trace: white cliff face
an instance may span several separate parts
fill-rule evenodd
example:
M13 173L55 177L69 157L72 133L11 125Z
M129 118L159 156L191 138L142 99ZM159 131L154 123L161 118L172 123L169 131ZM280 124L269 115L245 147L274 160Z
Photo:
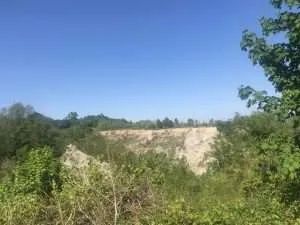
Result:
M121 130L100 132L100 134L109 139L114 140L122 140L127 145L128 149L140 153L151 150L154 150L158 152L164 152L173 157L178 158L185 158L191 169L191 170L197 174L203 174L206 170L206 162L210 161L205 157L211 150L211 145L218 133L217 129L214 127L203 127L199 128L180 128L156 130Z
M77 149L78 148L74 145L71 144L67 146L66 151L62 157L62 161L64 165L70 168L82 168L86 167L94 160L93 157L90 156L84 153Z
M78 149L75 145L69 144L66 148L66 150L61 159L63 165L75 174L82 178L83 182L87 183L89 182L88 175L88 170L91 166L102 174L104 175L103 179L107 179L110 177L111 173L110 164L107 162L101 162L99 161L95 158L86 154Z

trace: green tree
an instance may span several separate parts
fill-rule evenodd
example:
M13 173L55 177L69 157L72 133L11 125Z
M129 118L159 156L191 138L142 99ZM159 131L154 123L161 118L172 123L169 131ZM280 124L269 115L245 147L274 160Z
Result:
M276 119L282 120L282 126L278 130L274 131L266 137L260 138L256 145L257 154L259 155L259 166L261 169L262 181L275 192L279 189L284 201L291 200L299 200L300 197L297 190L300 185L299 179L300 175L300 85L300 0L272 0L271 3L273 7L279 11L276 17L272 18L263 17L260 21L262 32L261 36L247 30L243 34L241 45L242 50L246 51L253 64L259 64L263 69L266 77L272 84L278 94L277 96L269 96L266 91L257 91L249 86L242 86L239 90L240 99L247 100L248 107L255 106L259 109L276 115ZM292 125L291 132L284 132L283 126ZM285 37L278 39L278 35Z
M174 127L174 124L172 120L170 120L167 116L162 122L163 127L166 128L170 128Z
M20 159L29 151L33 148L37 147L48 146L52 147L57 155L61 154L62 148L62 141L61 134L58 129L53 123L53 120L35 112L31 106L25 106L21 103L17 103L1 111L0 118L0 161L7 158L12 158L16 157Z
M68 113L68 114L65 119L70 121L74 121L78 120L78 113L76 112L72 112Z
M193 127L194 125L194 120L190 118L187 120L187 124L189 127Z
M58 161L54 159L53 152L52 148L45 147L43 148L38 148L34 149L27 154L25 159L23 162L19 162L16 167L14 173L14 180L13 178L15 192L27 194L28 193L35 193L43 195L50 195L54 184L59 185L59 177L60 165Z
M174 121L174 125L175 127L179 127L180 123L179 125L179 121L178 118L175 118Z
M162 123L158 118L156 122L156 127L159 129L163 128L163 124Z
M24 105L21 103L16 103L10 106L11 107L1 109L0 114L0 116L4 116L9 118L12 119L21 119L26 118L34 113L34 109L32 106L28 105Z
M300 40L300 15L299 11L300 5L299 0L272 0L271 3L279 12L275 18L267 18L263 17L260 21L262 30L262 35L260 36L248 30L244 31L241 47L243 50L248 52L248 56L254 64L258 64L264 69L265 75L275 88L276 92L280 93L280 97L276 96L269 96L266 91L257 91L249 86L242 86L239 91L239 94L241 98L248 101L248 106L257 105L258 108L267 111L275 112L285 117L296 116L300 114L300 50L299 46ZM285 35L284 41L278 42L267 41L272 37L278 37L278 35Z

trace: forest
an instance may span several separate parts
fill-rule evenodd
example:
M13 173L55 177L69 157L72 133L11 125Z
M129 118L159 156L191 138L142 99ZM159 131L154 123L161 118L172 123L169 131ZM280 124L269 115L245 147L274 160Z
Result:
M242 34L241 49L247 53L251 62L264 70L264 74L276 91L276 96L270 96L266 91L257 90L247 85L239 87L238 94L248 107L254 107L258 110L250 115L237 115L230 120L199 123L191 119L186 122L166 118L162 120L133 122L122 119L113 119L103 115L89 116L79 118L77 112L71 112L62 120L51 119L34 111L33 107L18 103L0 111L0 158L1 162L0 207L0 224L17 225L41 224L80 225L120 224L171 225L295 225L300 224L300 63L300 0L272 0L271 5L280 13L274 18L263 17L260 21L262 34L257 34L247 30ZM210 152L211 160L205 174L195 175L189 168L186 161L168 157L164 152L150 152L139 154L126 148L121 142L112 144L96 132L103 130L124 129L157 129L195 126L217 126L219 133ZM81 173L63 166L60 159L69 143L77 145L83 151L97 159ZM269 41L282 33L286 38L280 42ZM105 162L106 167L101 166Z

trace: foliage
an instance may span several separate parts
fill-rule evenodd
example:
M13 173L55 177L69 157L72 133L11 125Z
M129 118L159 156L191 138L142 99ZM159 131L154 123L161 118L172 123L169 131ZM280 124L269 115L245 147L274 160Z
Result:
M273 115L264 113L258 113L251 116L237 116L232 120L219 125L222 133L215 144L214 159L207 174L200 177L192 173L185 162L172 159L161 153L150 152L143 154L137 154L124 148L122 144L118 143L114 144L96 136L91 136L84 138L81 146L86 150L91 149L91 154L109 163L104 167L100 164L94 163L81 172L66 168L62 170L55 169L58 162L54 159L50 149L36 149L30 152L23 162L18 162L14 174L2 185L0 203L1 224L137 224L200 224L216 225L221 224L270 224L278 225L299 224L299 208L295 196L286 194L298 192L293 191L294 186L286 182L272 170L271 164L261 164L265 162L273 162L274 152L267 157L261 153L262 144L269 140L273 143L271 137L283 136L285 141L280 143L289 144L289 136L293 128L292 123L275 120ZM48 194L44 195L42 190L48 190ZM59 175L54 180L52 174ZM282 157L279 153L278 160Z
M2 158L12 158L20 155L13 171L6 176L0 187L0 223L13 225L32 224L97 224L194 225L265 225L295 225L300 224L300 106L299 46L300 40L300 2L296 0L272 0L271 4L280 12L276 18L261 18L262 37L248 31L244 32L241 48L248 52L253 63L262 66L266 76L273 85L278 95L269 97L265 91L257 91L249 86L239 88L240 98L247 101L248 106L256 105L261 112L246 116L237 115L230 121L210 121L207 125L217 125L220 133L215 142L210 156L211 160L207 173L201 176L193 174L184 160L176 160L163 153L148 152L144 154L137 154L125 148L123 144L107 141L95 133L91 135L94 130L129 128L165 128L185 125L198 126L198 122L190 119L184 125L166 118L162 121L133 123L122 119L112 119L103 115L78 118L78 113L70 113L65 120L53 120L33 111L32 107L28 107L18 104L2 111L0 118L0 153ZM44 145L59 149L59 143L64 143L74 141L82 150L100 159L80 171L68 168L62 168L55 156L55 151ZM271 41L270 37L276 38L280 34L285 34L287 38L278 43Z
M78 118L78 113L76 112L72 112L68 113L68 114L65 119L71 121L72 122L76 122L76 121Z
M270 96L264 91L259 92L248 86L240 88L240 97L245 100L248 99L248 106L257 105L258 108L276 115L276 119L281 121L281 126L266 137L258 142L255 148L261 172L261 177L263 184L271 189L271 191L278 193L282 200L288 204L293 204L300 200L299 195L296 191L300 186L299 180L300 176L300 143L299 139L300 99L300 78L299 74L300 54L299 44L300 40L300 6L298 0L272 0L271 4L280 11L276 18L261 18L262 37L258 37L256 34L245 30L241 45L242 49L248 52L249 57L254 64L258 64L264 69L265 75L280 95L276 96ZM278 35L285 35L284 41L278 42L270 41L271 37L278 37Z
M19 104L14 105L7 109L4 113L0 115L0 161L4 158L15 158L13 157L23 158L27 151L28 151L34 147L51 146L55 151L57 153L62 151L61 141L59 131L47 121L43 121L39 114L34 113L32 107L22 105L18 103ZM30 110L28 113L28 107Z
M146 155L124 154L126 164L120 162L111 161L108 167L103 168L100 164L96 163L91 165L80 173L66 168L61 172L55 172L55 174L59 174L60 186L56 185L49 181L54 171L52 165L56 165L57 161L52 158L50 149L35 149L29 153L24 162L20 162L16 168L12 182L8 182L3 185L1 189L0 208L0 224L66 224L67 222L71 224L135 224L141 221L146 221L150 222L152 215L158 214L162 212L160 207L164 207L165 201L160 188L165 182L165 188L174 189L174 184L164 179L169 174L171 179L177 172L175 164L164 157L150 153ZM41 189L46 190L50 187L48 195L41 195ZM180 185L185 185L182 181ZM160 164L160 168L156 167ZM190 176L195 176L190 173Z
M299 2L298 0L272 0L272 5L280 10L276 18L267 18L263 17L261 20L262 34L262 38L253 33L246 30L243 36L243 40L241 44L242 49L248 52L249 57L254 64L258 64L264 69L266 77L272 84L277 92L281 93L280 97L272 96L268 96L265 91L256 91L249 86L240 88L240 96L244 99L248 99L248 104L249 106L257 104L259 109L270 112L276 112L285 117L292 116L299 116L300 110L300 84L299 69L300 57L299 59L300 50L298 47L300 39L300 25ZM285 35L284 41L276 43L268 42L268 38L277 36L280 35Z
M47 147L42 148L38 148L33 150L28 153L23 161L19 161L14 169L10 179L2 187L5 191L10 193L13 195L24 194L22 195L31 194L36 194L45 196L50 195L53 187L53 185L59 185L59 175L60 167L57 161L54 160L52 151L53 150ZM7 193L1 192L2 199ZM8 186L12 186L9 189Z
M164 128L170 128L174 127L174 124L172 120L170 120L167 116L162 122L163 129Z

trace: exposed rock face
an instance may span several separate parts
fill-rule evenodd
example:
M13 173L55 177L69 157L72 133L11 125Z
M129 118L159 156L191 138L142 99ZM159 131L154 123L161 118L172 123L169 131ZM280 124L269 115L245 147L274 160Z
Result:
M218 133L217 129L214 127L203 127L201 128L180 128L156 130L121 130L100 132L100 134L109 139L114 140L122 140L127 146L130 149L137 152L143 152L153 150L167 153L170 157L182 158L186 159L191 169L197 174L203 174L206 170L206 164L209 159L205 159L206 153L211 152L211 145Z
M66 151L62 157L62 161L64 165L70 168L76 168L78 169L86 167L96 160L92 157L84 153L77 149L78 148L74 145L71 144L67 146Z
M84 182L88 182L88 178L87 169L88 169L90 165L94 166L98 171L104 175L104 178L108 178L110 175L110 167L109 163L105 162L101 162L96 159L93 157L88 155L81 151L74 145L71 144L67 146L66 151L61 158L63 164L77 175L81 177L82 178Z

